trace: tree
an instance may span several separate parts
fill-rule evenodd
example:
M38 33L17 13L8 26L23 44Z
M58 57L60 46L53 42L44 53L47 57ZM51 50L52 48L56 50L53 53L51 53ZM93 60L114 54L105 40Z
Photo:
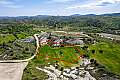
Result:
M29 48L27 47L26 46L25 51L29 51Z
M93 55L95 52L95 50L92 50Z
M93 63L94 61L94 59L90 59L90 62Z
M103 50L99 50L99 53L103 53Z
M60 51L60 55L64 54L62 53L64 52Z
M60 71L63 71L64 69L64 67L61 67Z
M58 69L58 66L56 64L55 69Z
M90 56L87 54L83 54L84 59L85 58L88 58Z

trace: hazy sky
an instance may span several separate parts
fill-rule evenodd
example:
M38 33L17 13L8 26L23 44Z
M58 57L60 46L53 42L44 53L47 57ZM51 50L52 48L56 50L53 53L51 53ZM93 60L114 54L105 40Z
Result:
M97 14L112 13L116 13L120 12L120 0L0 0L0 16L23 16L40 15L63 15L80 14Z

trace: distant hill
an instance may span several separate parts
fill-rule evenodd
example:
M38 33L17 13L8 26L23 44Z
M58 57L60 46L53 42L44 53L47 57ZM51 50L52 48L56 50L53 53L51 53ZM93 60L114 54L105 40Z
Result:
M87 15L83 15L86 16L96 16L96 14L85 14Z
M0 19L6 19L15 18L20 19L33 18L37 18L42 19L47 18L51 16L54 16L52 15L38 15L34 16L20 16L14 17L4 16L0 16ZM120 16L120 13L110 13L108 14L102 14L98 15L94 14L84 14L86 15L77 14L69 15L74 17L77 16ZM70 17L68 16L58 16L61 17ZM56 15L56 17L57 17L57 16Z
M69 16L96 16L96 14L87 14L83 15L79 14L74 14Z
M111 13L109 14L102 14L102 16L120 16L120 13Z
M0 16L0 19L12 19L10 18L14 19L12 18L21 19L25 19L34 18L38 18L42 19L47 18L51 15L37 15L35 16L20 16L14 17L4 16Z
M98 15L94 14L84 14L86 15L77 14L69 15L72 16L120 16L120 13L110 13L108 14L102 14Z
M79 14L72 14L74 15L69 15L72 16L82 16Z
M33 17L44 18L46 18L50 16L51 15L38 15L36 16L31 16Z

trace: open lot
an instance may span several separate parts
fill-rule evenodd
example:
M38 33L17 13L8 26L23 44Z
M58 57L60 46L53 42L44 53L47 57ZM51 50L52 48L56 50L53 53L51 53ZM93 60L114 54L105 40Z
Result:
M75 50L77 47L67 47L53 48L49 47L51 46L46 45L44 46L39 49L39 53L37 57L37 59L40 59L36 61L40 62L38 63L44 64L51 63L51 64L56 62L57 61L61 66L68 67L75 65L73 64L78 64L80 61L80 57L79 59L80 55L80 52L79 52Z

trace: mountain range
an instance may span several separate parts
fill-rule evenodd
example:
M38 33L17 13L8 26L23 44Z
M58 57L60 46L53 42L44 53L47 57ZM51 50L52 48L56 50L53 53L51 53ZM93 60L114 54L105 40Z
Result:
M14 17L4 16L0 16L0 19L5 19L16 18L20 19L29 18L40 18L41 19L46 18L51 16L53 15L37 15L35 16L20 16ZM61 16L63 17L67 17L74 16L72 17L79 16L120 16L120 13L110 13L108 14L98 14L100 15L94 14L87 14L83 15L79 14L75 14L67 16Z

